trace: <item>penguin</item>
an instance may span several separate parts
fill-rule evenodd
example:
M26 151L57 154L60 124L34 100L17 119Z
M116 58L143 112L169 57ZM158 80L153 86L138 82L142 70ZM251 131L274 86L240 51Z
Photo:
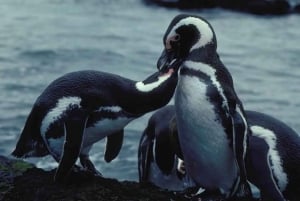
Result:
M118 75L100 71L86 70L68 73L50 83L37 99L27 119L24 127L12 155L16 157L41 157L50 154L59 164L54 177L54 182L68 182L68 176L78 157L83 168L95 175L101 176L89 158L89 153L94 143L106 137L106 148L104 157L106 162L112 161L118 154L122 146L124 131L124 127L131 121L141 116L146 113L166 105L172 97L177 83L177 74L172 68L164 72L155 72L143 81L134 81Z
M180 14L172 20L163 38L164 46L164 50L160 58L158 59L157 66L159 70L165 70L173 66L179 67L178 75L178 81L174 97L176 112L178 135L181 148L185 163L186 170L197 184L207 189L214 189L219 188L225 193L227 198L234 200L238 198L250 199L252 195L250 187L247 178L245 166L245 159L247 148L248 136L251 135L242 103L236 93L234 89L232 76L222 62L217 52L217 43L216 36L212 27L209 22L200 17L193 15Z
M263 201L288 201L298 201L300 198L299 185L300 187L300 137L294 130L281 121L271 116L259 112L251 111L246 111L250 128L252 132L252 136L249 137L249 148L246 157L246 168L249 181L255 185L259 189L261 197Z
M157 111L151 116L145 129L140 139L138 151L138 159L139 181L141 183L151 183L160 188L171 191L181 192L190 189L197 187L195 183L185 172L183 160L179 158L181 152L177 136L173 136L177 127L172 127L172 125L176 126L175 122L173 122L175 115L174 106L168 105Z
M245 110L252 134L249 138L249 146L246 158L246 168L249 181L258 188L262 201L284 201L286 200L297 201L300 197L300 193L298 189L300 185L300 137L294 130L281 121L269 115L259 112ZM182 155L180 147L178 143L177 128L175 114L175 105L169 105L160 109L151 116L147 126L141 138L138 155L139 173L140 182L149 182L161 188L173 191L184 191L189 188L199 188L191 179L188 173L185 173L184 178L174 171L177 167L168 164L176 164ZM199 196L203 198L202 193ZM215 189L215 193L219 189ZM192 181L188 183L185 181Z

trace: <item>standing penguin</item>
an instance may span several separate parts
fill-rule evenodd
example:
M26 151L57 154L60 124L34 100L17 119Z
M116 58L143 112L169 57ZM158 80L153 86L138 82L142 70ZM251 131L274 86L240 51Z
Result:
M235 92L231 75L221 61L217 52L217 42L215 34L211 25L205 20L197 16L185 15L178 15L171 22L163 38L165 49L158 61L158 69L165 70L173 66L180 66L178 82L175 94L175 105L179 140L183 155L187 171L197 184L209 190L219 188L226 194L228 198L242 197L246 199L252 197L250 187L247 181L247 177L245 167L245 159L247 147L247 140L250 133L242 104Z
M268 115L259 112L251 111L246 111L248 121L252 134L249 138L249 145L246 157L246 167L249 181L257 187L263 201L285 201L285 199L292 201L298 201L300 196L299 188L300 184L300 138L298 134L284 123ZM179 177L172 166L167 164L176 164L179 157L174 154L181 155L181 150L177 143L177 128L175 116L175 109L174 105L169 105L159 110L152 115L144 132L140 141L138 158L140 182L150 182L163 189L182 191L191 187L196 187L195 183L191 181L189 174ZM199 195L203 199L203 193Z
M15 149L11 154L17 157L23 157L44 156L50 154L59 163L54 180L60 182L66 180L69 173L79 156L82 166L96 175L102 175L96 169L89 158L89 152L95 142L107 137L105 155L105 159L108 163L117 156L121 148L123 140L123 128L131 121L150 111L154 110L167 104L173 95L177 81L177 72L171 69L164 73L155 73L143 81L135 81L116 75L108 73L88 70L69 73L57 79L50 84L37 99L28 117L25 125Z

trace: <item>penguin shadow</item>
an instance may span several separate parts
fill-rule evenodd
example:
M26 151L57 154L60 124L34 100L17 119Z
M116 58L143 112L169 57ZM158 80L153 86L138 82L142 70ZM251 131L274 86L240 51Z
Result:
M249 138L249 147L246 158L246 167L248 179L259 191L252 201L283 201L287 200L292 201L300 201L300 195L299 189L300 185L300 137L290 128L282 122L268 115L253 111L246 111L252 134ZM220 189L207 190L197 193L197 189L201 188L192 179L187 172L182 172L182 167L178 167L178 160L183 159L177 133L175 113L175 107L172 105L168 105L155 112L150 118L140 140L138 154L139 181L142 183L151 183L163 189L174 191L174 196L171 200L218 201L251 201L248 199L226 199L225 195L221 194Z

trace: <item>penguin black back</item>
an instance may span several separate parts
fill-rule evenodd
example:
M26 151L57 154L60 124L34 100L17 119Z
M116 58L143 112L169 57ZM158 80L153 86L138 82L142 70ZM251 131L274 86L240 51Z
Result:
M300 185L300 137L294 130L281 121L263 113L252 111L247 111L248 119L253 135L250 139L250 152L247 158L247 166L250 181L259 186L262 185L261 190L266 192L261 193L268 199L275 200L282 200L278 192L279 190L287 200L297 201L300 197L299 187ZM273 190L273 194L271 186L272 182L275 182L278 190ZM267 171L269 171L272 176L269 180L270 185L266 186L268 179ZM262 151L265 147L265 152ZM265 161L266 158L269 162Z

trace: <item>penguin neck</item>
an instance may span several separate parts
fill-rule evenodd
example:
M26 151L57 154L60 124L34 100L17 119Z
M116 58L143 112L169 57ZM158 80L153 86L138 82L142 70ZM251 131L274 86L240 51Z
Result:
M130 91L130 95L128 94L124 97L132 97L127 99L128 102L125 104L129 106L126 108L128 112L139 115L142 115L146 113L157 109L167 104L171 99L175 90L177 82L177 72L170 72L163 74L157 72L153 74L144 80L140 81L134 82L133 90Z
M209 45L204 47L192 50L189 54L186 59L187 60L195 62L198 62L211 65L214 64L216 63L214 62L221 62L218 55L216 51L216 47L212 46L213 45Z
M229 75L228 71L225 66L220 59L220 58L214 47L206 47L205 50L202 48L196 49L191 52L190 53L185 60L183 67L180 71L181 72L186 70L187 69L191 68L194 70L198 70L188 65L189 62L197 64L203 64L210 67L214 69L213 71L219 72L215 74L224 74L224 71L227 77Z

